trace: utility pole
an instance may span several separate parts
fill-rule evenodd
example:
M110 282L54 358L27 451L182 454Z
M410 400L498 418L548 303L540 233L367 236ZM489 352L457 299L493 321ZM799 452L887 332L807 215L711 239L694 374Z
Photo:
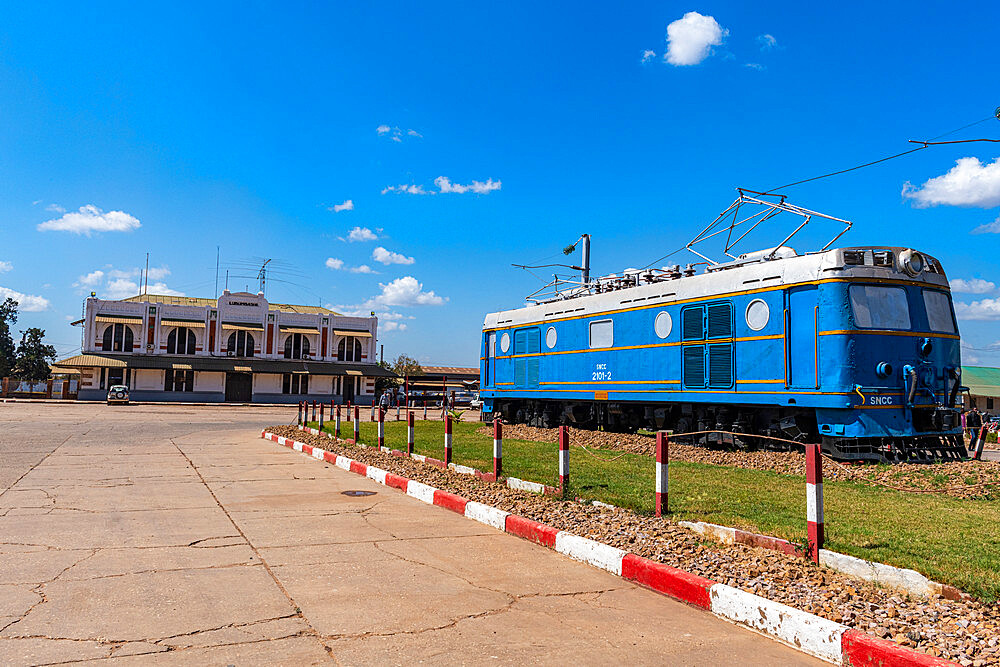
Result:
M149 254L147 251L146 255L145 274L145 286L143 290L143 294L148 294L148 270L149 258Z
M215 282L214 295L218 297L218 286L219 270L220 250L220 246L217 245L217 261L215 275Z

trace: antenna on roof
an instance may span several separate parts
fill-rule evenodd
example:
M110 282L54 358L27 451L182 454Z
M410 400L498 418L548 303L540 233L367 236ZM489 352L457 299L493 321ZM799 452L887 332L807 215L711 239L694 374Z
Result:
M258 274L259 284L259 292L263 294L265 290L266 278L266 268L271 259L267 259L263 264Z
M148 294L148 270L149 258L149 254L147 251L146 255L145 276L145 285L143 290L143 294Z
M220 246L217 245L217 261L215 275L215 281L214 296L218 297L218 284L219 272L220 250Z

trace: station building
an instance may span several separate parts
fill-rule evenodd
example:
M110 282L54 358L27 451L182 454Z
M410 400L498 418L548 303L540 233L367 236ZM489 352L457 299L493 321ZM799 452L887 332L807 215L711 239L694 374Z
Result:
M369 404L374 400L375 377L394 375L375 364L376 317L346 317L323 307L269 303L262 293L225 292L217 299L145 294L121 300L86 299L83 318L74 324L83 325L81 354L53 363L54 372L79 371L78 399L105 400L108 386L123 384L129 386L131 400L194 402L294 403L304 399Z

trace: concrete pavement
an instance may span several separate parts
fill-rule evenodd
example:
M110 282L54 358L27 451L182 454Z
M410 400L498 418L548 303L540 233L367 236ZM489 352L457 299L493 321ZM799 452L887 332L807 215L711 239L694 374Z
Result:
M0 404L0 664L50 664L76 661L199 664L431 663L728 664L817 663L803 654L593 568L259 439L260 427L289 420L291 408L16 404ZM371 496L342 495L347 490L373 491Z

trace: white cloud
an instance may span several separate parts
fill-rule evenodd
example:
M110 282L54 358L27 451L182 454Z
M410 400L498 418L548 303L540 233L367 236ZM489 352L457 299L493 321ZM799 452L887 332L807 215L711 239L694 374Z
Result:
M341 270L348 271L352 273L369 274L377 274L367 265L362 265L355 267L350 267L342 259L330 257L325 262L326 267L332 270Z
M348 199L341 204L334 205L330 210L336 213L343 211L350 211L354 209L354 205L352 200Z
M423 185L407 184L386 187L380 192L384 195L390 193L422 195L449 194L461 194L469 192L477 194L488 194L493 191L500 190L503 182L489 178L485 182L473 180L469 185L454 183L446 176L440 176L433 180L439 191L426 190Z
M376 240L378 238L377 234L367 227L356 226L349 231L347 238L347 242L363 242Z
M41 296L25 294L5 287L0 286L0 303L7 298L11 298L18 302L18 309L23 312L38 312L47 310L49 307L49 300Z
M711 47L721 45L728 32L721 27L714 17L702 15L694 11L686 13L682 18L669 24L667 28L667 39L668 47L664 58L670 65L681 66L695 65L706 59L711 53Z
M330 309L349 317L369 317L373 312L379 318L379 327L381 332L402 331L407 329L406 321L415 320L414 316L391 311L373 310L365 305L338 305L326 304L326 308Z
M968 303L955 302L954 305L956 314L959 319L968 320L1000 320L1000 299L993 299L988 298Z
M959 279L954 279L950 280L950 288L954 292L973 294L985 294L994 292L997 286L993 282L978 278L974 278L969 280Z
M745 63L745 67L758 71L762 71L766 69L764 65L757 63Z
M479 194L485 194L501 188L501 180L494 181L490 178L486 182L474 181L470 185L452 184L448 178L444 176L440 176L433 181L439 188L441 193L464 193L470 191Z
M404 184L397 186L386 186L381 192L382 195L393 192L419 195L436 194L425 190L422 185L415 185L411 184L409 185Z
M647 49L642 52L641 61L643 63L651 62L650 61L657 56L654 50Z
M991 233L995 234L1000 233L1000 215L992 222L981 225L972 230L971 234L978 234Z
M119 299L137 295L143 290L143 282L148 282L147 292L152 294L184 296L184 293L172 289L161 280L170 275L172 271L166 266L150 267L148 273L148 280L144 275L144 270L138 267L127 269L115 269L108 265L101 269L95 270L79 277L72 287L78 287L81 292L89 290L97 292L100 298Z
M412 265L416 260L412 257L407 257L399 253L390 251L381 246L374 249L372 256L374 260L387 265L391 264Z
M130 280L126 278L119 278L108 281L104 293L99 293L99 297L111 299L121 299L138 295L141 290L140 285L135 281ZM172 289L162 282L155 282L149 284L145 291L150 294L166 295L171 296L184 296L184 293Z
M366 302L365 307L374 308L393 306L400 306L405 307L421 305L443 305L448 299L437 295L432 291L423 291L423 285L410 275L397 279L387 284L380 284L381 293L370 299Z
M388 137L394 142L401 143L404 136L416 138L423 138L422 134L415 130L410 128L404 129L397 126L390 126L383 124L377 127L376 131L379 136Z
M923 208L942 204L946 205L987 208L1000 206L1000 158L996 158L992 163L984 164L974 157L966 157L958 160L953 168L943 175L930 179L918 188L914 186L908 181L904 184L902 193L905 198L913 199L917 207Z
M45 210L50 212L57 213L61 213L59 214L65 213L65 209L61 206L56 204L50 204L45 207Z
M11 271L13 267L12 263L7 261L0 261L0 273Z
M112 211L105 213L95 206L91 205L81 206L78 212L65 213L62 217L41 223L36 227L40 231L68 231L73 233L89 235L93 232L124 231L133 231L141 226L138 219L122 211Z
M151 280L161 280L171 274L171 272L167 266L162 266L149 268L148 273L148 278Z
M103 280L105 273L100 270L96 270L79 277L77 281L72 285L75 287L87 287L91 288L99 284Z
M756 40L760 46L760 51L770 51L777 48L777 40L772 34L762 34L757 36Z

